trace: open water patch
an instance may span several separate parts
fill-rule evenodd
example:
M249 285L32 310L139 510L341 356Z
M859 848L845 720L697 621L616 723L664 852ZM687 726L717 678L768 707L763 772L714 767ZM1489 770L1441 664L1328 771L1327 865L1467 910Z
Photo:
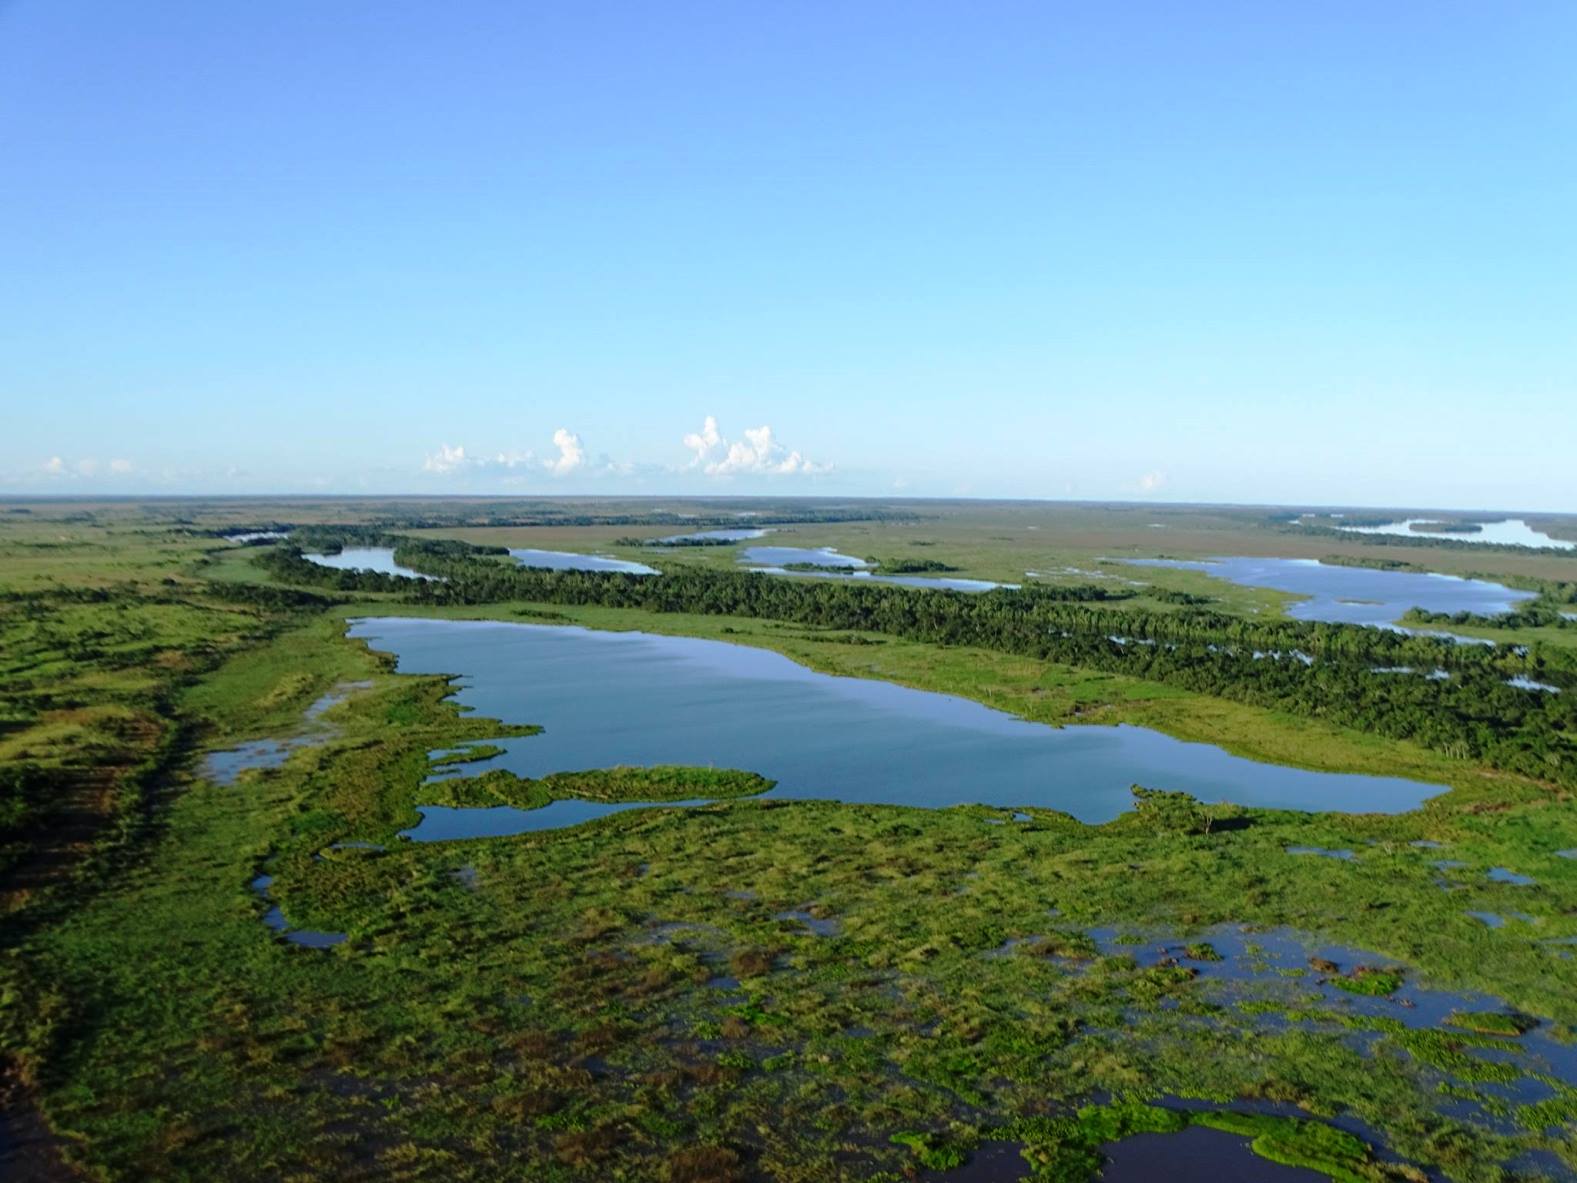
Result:
M435 578L395 562L393 547L349 547L335 554L303 553L302 558L315 564L334 569L382 574L429 581Z
M263 917L264 924L293 944L309 948L328 948L342 943L347 939L346 934L304 929L291 929L280 906L272 900L270 893L273 877L266 874L260 874L251 881L251 888L262 900L270 905Z
M654 575L659 573L656 569L638 562L606 556L591 555L531 548L509 549L509 555L522 567L540 569L623 573L641 575Z
M1287 607L1289 618L1390 628L1410 609L1416 607L1439 613L1469 612L1481 615L1502 615L1536 595L1491 582L1433 573L1381 570L1321 563L1317 560L1245 557L1222 557L1205 560L1133 559L1124 561L1140 566L1197 571L1244 586L1272 589L1308 597Z
M1470 519L1463 524L1477 528L1451 531L1432 530L1427 527L1452 519L1409 517L1375 526L1357 526L1322 522L1305 517L1301 524L1329 524L1335 529L1354 534L1424 538L1458 542L1569 550L1577 548L1577 543L1554 537L1529 525L1525 519L1513 518L1494 520Z
M839 553L832 546L816 549L774 546L749 547L739 560L758 573L789 577L830 578L882 583L916 588L977 593L1002 588L1018 588L1017 584L950 576L883 574L869 561ZM796 564L837 570L793 570Z
M757 539L765 536L770 532L768 528L739 528L737 529L714 529L671 535L654 540L653 545L682 546L688 543L711 543L724 544Z
M622 765L732 768L760 773L777 784L759 799L821 800L934 808L971 804L1060 810L1093 824L1110 820L1132 806L1132 784L1187 792L1204 801L1270 808L1372 812L1408 811L1446 787L1391 777L1321 772L1247 760L1208 744L1186 742L1131 725L1056 728L999 712L966 699L883 682L818 674L775 652L711 640L514 623L386 618L353 621L350 634L396 655L402 672L463 674L455 696L479 715L542 726L540 735L495 740L502 754L467 765L475 774L498 768L529 778ZM493 836L565 826L638 806L562 799L540 809L424 807L413 837Z
M203 759L202 776L222 786L231 786L237 783L242 773L250 770L278 768L296 751L323 743L333 735L332 728L315 726L313 730L293 737L249 741L230 748L208 753ZM316 726L324 713L345 700L351 692L370 687L371 682L351 682L338 685L317 699L304 710L303 721Z

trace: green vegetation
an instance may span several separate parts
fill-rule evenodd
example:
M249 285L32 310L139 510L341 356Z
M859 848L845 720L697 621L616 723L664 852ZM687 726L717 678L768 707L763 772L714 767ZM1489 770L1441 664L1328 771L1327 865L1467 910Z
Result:
M1410 530L1418 532L1447 533L1467 535L1482 533L1482 523L1467 521L1446 521L1416 520L1409 525Z
M473 778L447 780L431 787L424 795L424 804L459 806L487 806L503 804L525 809L538 808L555 800L576 799L604 802L670 802L694 799L727 799L757 795L770 789L775 782L751 772L679 766L619 767L559 773L537 779L523 778L502 769L491 770Z
M526 576L488 556L525 538L396 542L411 564L450 577L442 586L341 573L219 541L236 522L331 526L318 540L348 539L336 507L232 504L213 508L39 506L0 525L0 805L8 858L0 980L0 1049L13 1095L55 1133L58 1170L102 1179L366 1176L413 1179L892 1180L956 1168L989 1141L1012 1141L1037 1179L1087 1180L1115 1139L1206 1126L1250 1138L1255 1154L1342 1180L1502 1180L1577 1171L1577 1096L1540 1051L1577 1021L1577 975L1562 943L1577 932L1576 819L1560 710L1490 686L1514 671L1566 679L1560 654L1454 654L1459 693L1400 687L1359 667L1444 656L1434 642L1265 618L1271 600L1224 592L1211 611L1083 574L1025 595L977 596L736 576L704 547L661 578ZM344 638L345 618L383 613L515 619L687 633L774 648L821 670L960 693L1043 722L1134 721L1282 762L1438 779L1452 789L1412 814L1347 816L1220 808L1171 791L1135 787L1136 810L1098 827L1047 810L915 809L756 799L771 783L745 769L607 767L528 780L481 767L505 738L531 744L531 720L502 723L458 710L447 678L397 675L388 658ZM425 804L538 804L561 799L712 802L687 810L631 810L569 830L433 845L397 840ZM314 741L224 787L206 779L202 756L249 740L307 735ZM466 506L367 507L356 525L394 537L509 511ZM1253 952L1290 931L1370 952L1291 973ZM1402 1006L1417 987L1484 991L1506 1009L1465 1003L1437 1027ZM891 554L911 525L895 515L813 540ZM945 515L924 524L941 560L980 573ZM1315 655L1316 663L1215 658L1209 645L1249 650L1266 641ZM1538 880L1522 888L1488 880L1489 866L1515 866ZM1351 861L1285 855L1296 845L1351 848ZM300 929L346 935L330 949L291 943ZM303 712L331 690L343 699L309 723ZM1491 930L1467 911L1525 915ZM289 922L283 935L262 922L271 903ZM1440 858L1464 862L1443 887ZM435 767L474 773L427 783Z
M1521 1036L1536 1025L1536 1021L1527 1016L1497 1012L1455 1012L1447 1019L1448 1025L1484 1034L1512 1037Z
M898 558L879 558L871 555L867 560L882 574L920 574L957 572L958 568L948 563L933 559L904 557Z

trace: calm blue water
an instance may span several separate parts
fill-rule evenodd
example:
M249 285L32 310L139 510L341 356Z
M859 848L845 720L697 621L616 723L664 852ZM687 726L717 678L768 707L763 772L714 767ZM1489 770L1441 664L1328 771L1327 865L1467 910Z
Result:
M841 554L831 547L816 549L770 546L746 548L741 561L764 573L782 576L853 579L921 588L981 592L1000 587L1015 587L1019 585L955 577L877 574L870 570L871 564L861 559ZM785 566L796 563L813 563L821 566L844 568L848 574L827 575L811 572L788 571Z
M656 569L637 562L608 557L535 549L510 549L509 554L525 567L549 569L618 572L645 575L657 574Z
M820 675L773 652L714 641L521 624L384 618L353 621L350 634L397 655L401 672L463 675L457 698L481 715L544 726L541 736L499 740L504 755L466 766L474 774L499 766L528 777L617 765L710 765L754 771L778 781L771 797L936 807L967 803L1060 809L1089 822L1105 822L1131 806L1131 784L1188 791L1203 800L1292 809L1391 812L1409 810L1445 787L1398 779L1307 771L1246 760L1209 745L1188 743L1133 726L1052 728L988 709L969 700L875 681ZM567 800L536 810L427 810L416 837L474 834L548 829L619 811L619 806Z
M810 563L822 566L856 569L872 565L860 558L841 554L831 547L815 548L803 548L784 546L759 546L746 548L740 560L749 564L766 567L782 567L796 563Z
M1524 519L1510 519L1480 523L1477 531L1469 533L1415 529L1414 524L1424 525L1440 519L1420 518L1407 518L1380 526L1371 527L1342 525L1338 523L1329 523L1337 529L1359 534L1419 537L1471 543L1486 543L1534 548L1551 548L1567 550L1577 548L1577 543L1553 537L1532 527Z
M1389 627L1413 606L1437 612L1467 611L1487 615L1501 614L1534 597L1534 593L1515 590L1498 584L1438 574L1379 570L1323 564L1317 560L1231 557L1197 561L1158 559L1125 560L1134 565L1200 571L1240 585L1273 589L1311 597L1288 607L1288 615L1296 619Z
M734 542L750 540L763 537L769 532L765 527L752 529L712 529L668 536L656 541L670 543L692 541L721 541Z
M434 578L398 564L394 560L392 548L372 547L346 548L337 554L302 554L304 559L322 566L338 569L373 572L419 579L429 579Z

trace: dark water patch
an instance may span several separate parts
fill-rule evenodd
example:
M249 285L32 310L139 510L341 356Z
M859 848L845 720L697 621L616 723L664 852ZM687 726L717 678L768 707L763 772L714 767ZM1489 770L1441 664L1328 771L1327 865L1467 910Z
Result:
M415 827L399 832L399 837L425 842L511 836L524 833L569 827L629 810L686 808L715 803L701 799L673 802L602 803L569 799L555 801L539 808L527 810L509 806L473 807L417 806L422 821Z
M1325 848L1314 846L1288 846L1285 851L1288 855L1312 855L1332 859L1351 861L1356 857L1354 851L1344 848Z
M352 623L350 634L396 654L402 672L466 674L457 699L482 715L543 726L541 735L495 741L505 752L486 764L527 777L621 765L713 766L753 771L777 782L765 799L823 800L936 808L969 804L1062 810L1088 822L1106 822L1132 806L1132 784L1189 792L1203 800L1272 808L1400 813L1446 787L1387 777L1318 772L1250 761L1208 744L1188 743L1133 725L1056 728L1016 718L962 698L877 681L821 675L771 651L698 639L483 621L364 619ZM412 837L496 836L571 825L643 805L566 800L535 810L426 807Z
M269 890L274 877L262 873L252 880L251 887L262 900L271 905L263 917L263 922L271 929L293 944L309 948L328 948L346 941L346 934L302 929L291 929L279 905L272 902Z
M963 1165L944 1171L924 1171L916 1177L931 1183L1008 1183L1019 1180L1029 1180L1034 1177L1021 1152L1023 1148L1022 1143L1002 1141L985 1141L972 1151Z
M1533 877L1517 873L1503 867L1494 867L1489 870L1488 878L1495 882L1518 886L1528 886L1535 885L1536 881Z
M801 924L812 934L821 937L831 937L839 935L840 927L837 919L818 917L806 910L791 910L776 914L775 918L779 920L792 921Z
M522 567L555 570L569 570L615 572L643 575L658 575L657 570L642 563L610 557L528 548L509 549L509 553Z
M1327 1175L1307 1168L1279 1165L1252 1152L1252 1138L1200 1125L1190 1125L1176 1133L1141 1133L1101 1147L1108 1161L1099 1174L1103 1183L1214 1183L1302 1183L1328 1183Z

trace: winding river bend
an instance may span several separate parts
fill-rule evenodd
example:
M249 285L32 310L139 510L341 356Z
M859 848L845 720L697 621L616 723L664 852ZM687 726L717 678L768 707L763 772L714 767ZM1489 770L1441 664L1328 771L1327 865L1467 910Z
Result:
M1319 772L1251 761L1207 744L1187 743L1135 725L1050 728L959 698L878 681L822 675L768 650L692 638L498 622L373 618L353 621L350 634L396 656L401 672L456 675L459 702L483 715L544 727L542 735L498 741L504 754L463 768L466 776L499 766L523 776L624 765L680 764L751 770L778 781L768 796L936 808L966 803L1059 809L1091 823L1109 820L1131 806L1131 784L1186 791L1205 801L1306 810L1397 812L1413 808L1446 786L1364 775ZM409 834L418 839L496 835L561 827L635 806L561 800L538 810L423 808L423 822Z

